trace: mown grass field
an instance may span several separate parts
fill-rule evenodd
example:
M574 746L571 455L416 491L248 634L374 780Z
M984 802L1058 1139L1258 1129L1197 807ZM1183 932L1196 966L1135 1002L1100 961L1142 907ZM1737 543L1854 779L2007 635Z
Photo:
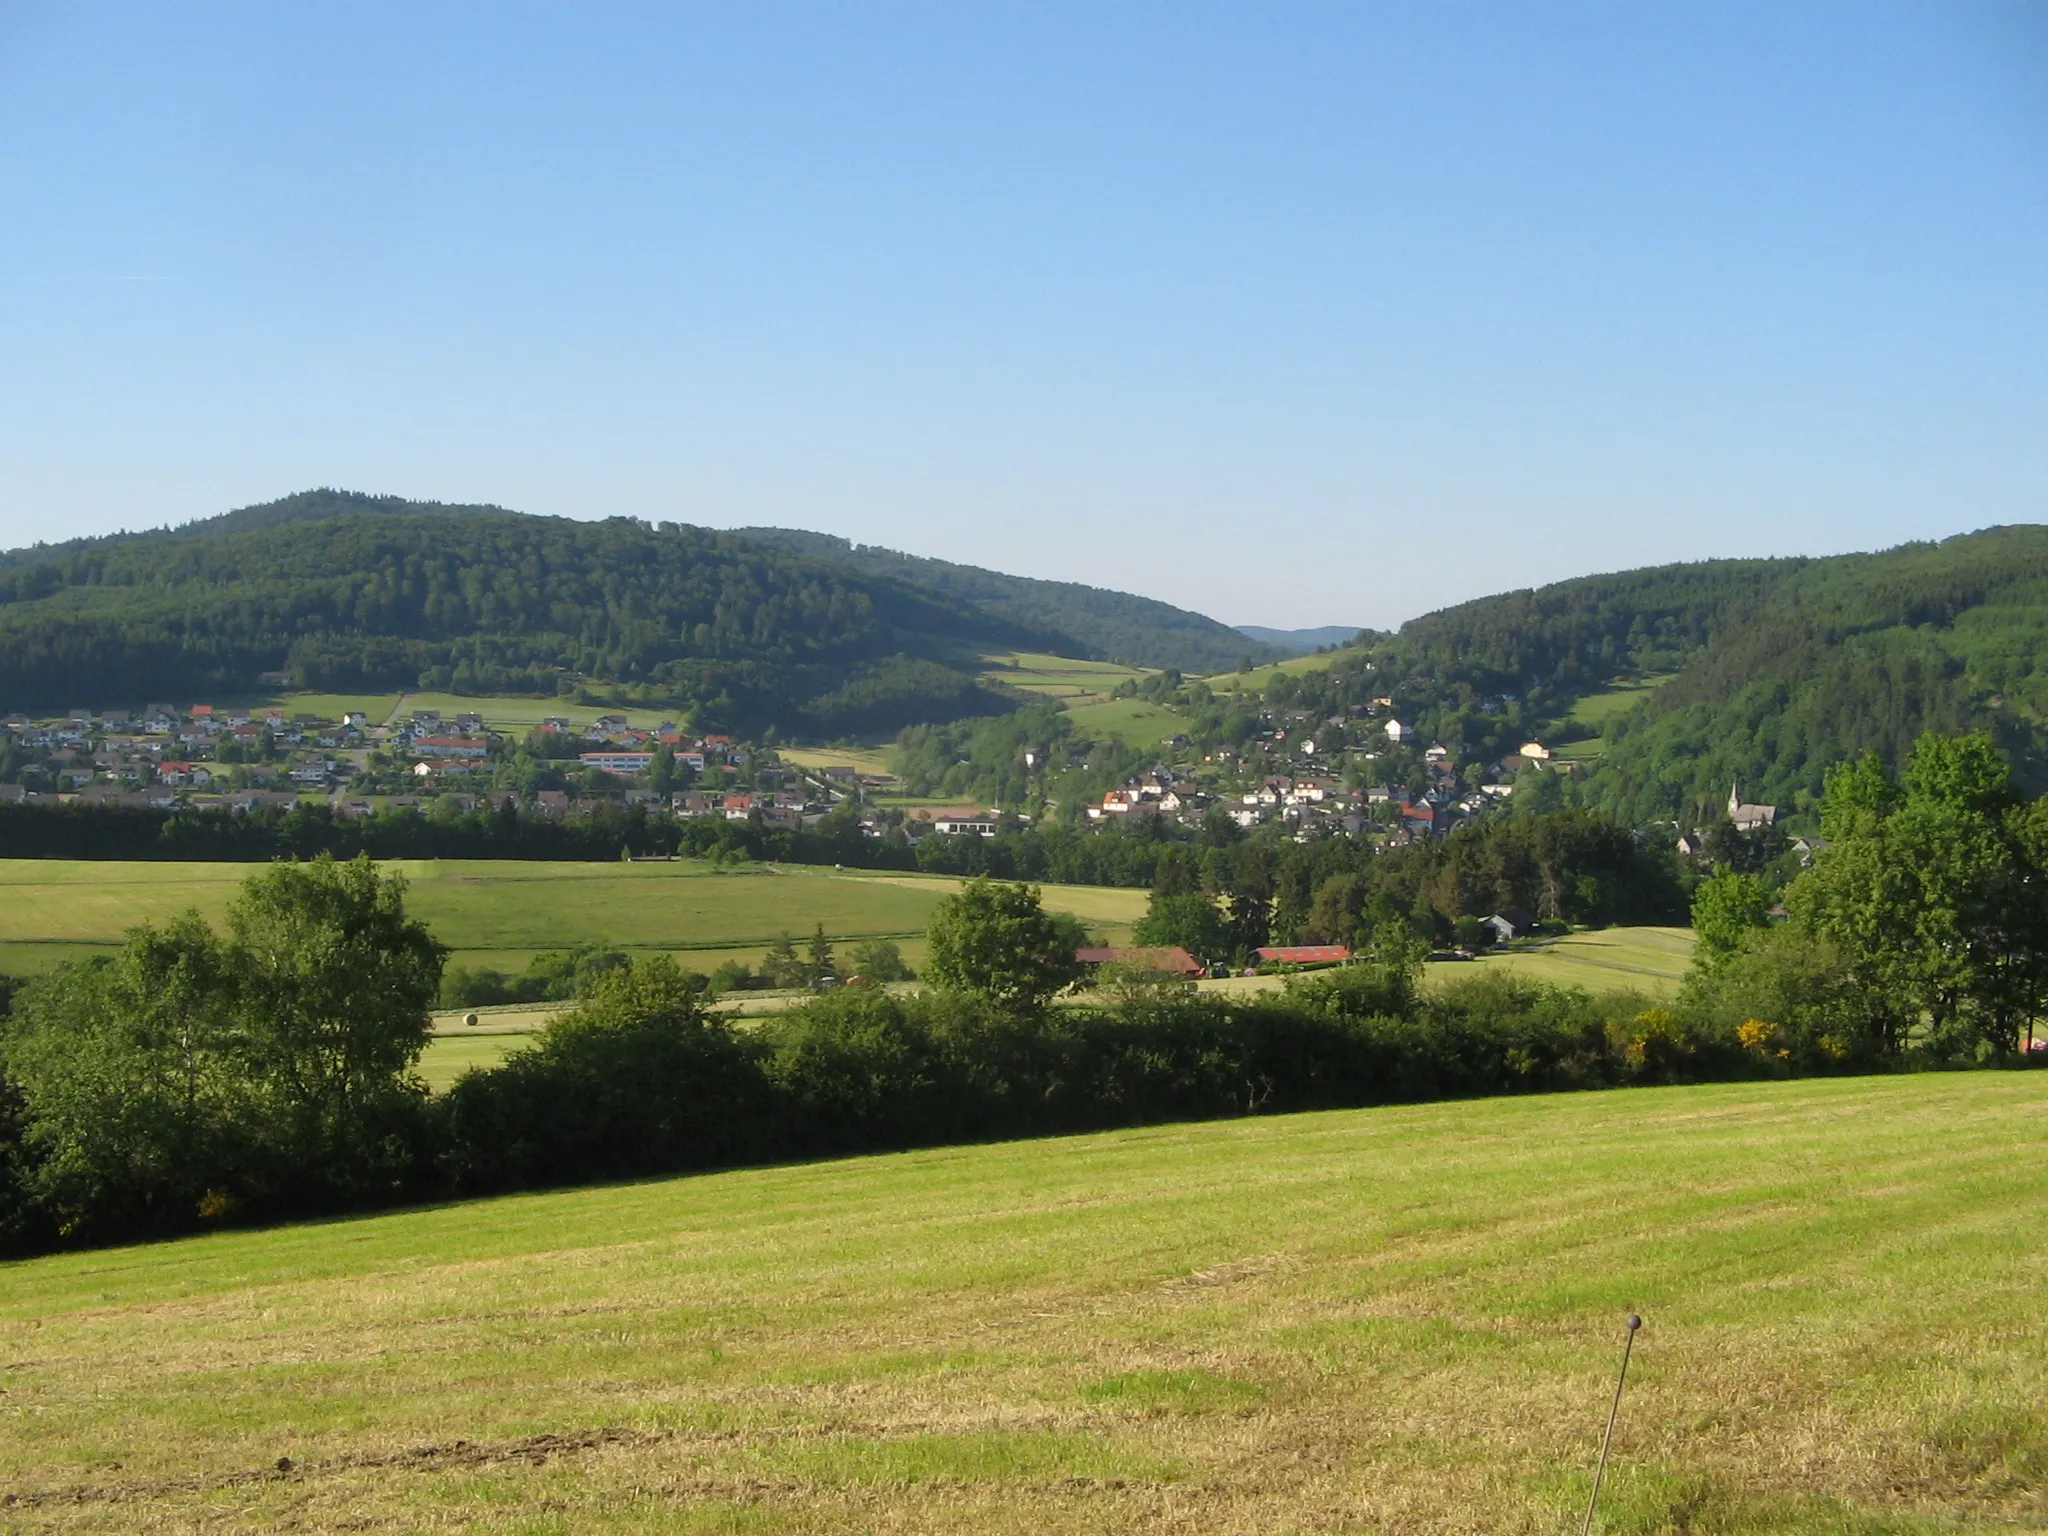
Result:
M858 746L853 747L803 748L778 747L778 755L784 762L811 769L844 766L855 768L856 772L879 775L888 775L894 773L887 748Z
M1863 1535L2040 1529L2048 1514L2048 1189L2035 1154L2048 1119L2048 1074L2014 1072L1625 1091L1261 1119L778 1168L527 1197L18 1263L0 1271L0 1480L7 1528L21 1531L348 1530L515 1532L1577 1532L1628 1309L1644 1314L1603 1501L1603 1531Z
M1575 934L1545 943L1540 948L1487 954L1473 962L1433 965L1429 968L1432 979L1451 980L1486 969L1507 969L1535 980L1599 991L1634 989L1661 996L1674 996L1693 955L1694 935L1688 927L1619 927Z
M933 908L960 883L941 878L768 865L721 871L698 861L635 864L502 861L393 861L409 880L408 906L455 952L450 963L522 970L535 952L589 942L675 954L680 962L708 969L727 957L753 961L781 931L803 938L820 922L836 942L874 936L904 938L907 953L918 945ZM126 928L196 907L210 919L220 919L249 867L222 863L0 860L0 970L23 974L118 943ZM1048 885L1046 904L1081 917L1116 943L1143 913L1146 892Z
M1573 934L1529 949L1486 953L1473 960L1431 962L1425 967L1424 984L1435 988L1499 968L1555 985L1578 987L1593 993L1632 990L1658 997L1674 997L1691 959L1695 936L1690 928L1660 927L1619 927ZM1197 983L1201 990L1226 995L1241 995L1282 989L1286 978L1278 974L1254 977L1229 977Z

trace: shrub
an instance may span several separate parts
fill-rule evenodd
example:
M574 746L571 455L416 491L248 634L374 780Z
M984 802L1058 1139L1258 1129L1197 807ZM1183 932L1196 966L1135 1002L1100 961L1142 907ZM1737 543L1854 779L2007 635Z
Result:
M489 1071L465 1073L447 1096L451 1175L462 1190L496 1190L718 1166L762 1156L770 1149L767 1085L760 1068L761 1048L703 1013L698 983L663 957L602 975L586 1002L554 1022L533 1047Z

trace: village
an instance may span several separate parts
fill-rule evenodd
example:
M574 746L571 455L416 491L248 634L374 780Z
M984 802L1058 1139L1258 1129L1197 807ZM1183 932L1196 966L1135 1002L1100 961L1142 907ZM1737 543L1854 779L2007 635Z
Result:
M46 719L15 713L0 720L0 803L239 812L317 802L339 815L511 808L543 817L566 817L608 802L684 818L715 816L793 829L853 801L870 835L990 837L1058 806L1054 799L1029 808L909 803L892 775L841 765L799 766L723 734L692 735L668 721L636 728L624 714L601 714L579 727L567 715L542 717L521 739L487 727L482 712L415 708L376 722L357 709L325 716L285 706L151 705L138 710L76 708ZM1317 722L1299 712L1269 712L1269 726L1240 748L1197 753L1184 735L1167 739L1161 760L1079 807L1072 820L1109 829L1153 818L1197 830L1219 813L1244 832L1270 825L1299 840L1341 834L1395 846L1442 834L1506 801L1528 770L1570 771L1539 741L1494 764L1460 766L1444 745L1422 744L1399 718ZM1417 783L1376 782L1370 771L1390 760Z
M1229 828L1305 842L1339 836L1386 848L1413 845L1500 810L1526 785L1555 800L1555 784L1581 765L1533 739L1496 762L1463 762L1444 744L1424 741L1381 697L1343 717L1320 720L1308 711L1267 708L1254 735L1235 746L1169 735L1153 762L1101 791L1075 796L1069 783L1035 779L1032 799L1011 806L917 800L865 750L865 765L831 763L829 749L793 762L770 746L682 730L673 720L637 726L623 713L545 715L524 729L491 728L480 709L396 708L379 722L357 708L318 713L286 706L149 705L135 711L78 708L41 720L18 712L0 720L0 805L99 807L228 814L319 805L335 816L509 814L561 821L613 808L678 819L714 818L791 831L848 813L868 836L917 844L929 837L993 838L1054 817L1077 828L1139 833L1151 821L1185 834ZM1779 810L1743 802L1737 785L1726 812L1737 833L1772 829ZM1677 853L1711 860L1709 834L1674 827ZM1025 749L1026 768L1041 766L1043 749Z

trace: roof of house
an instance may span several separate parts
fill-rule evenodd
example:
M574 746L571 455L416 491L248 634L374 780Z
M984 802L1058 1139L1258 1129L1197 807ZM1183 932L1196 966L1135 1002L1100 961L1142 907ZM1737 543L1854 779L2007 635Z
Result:
M1145 948L1122 948L1088 947L1075 950L1075 959L1082 964L1116 963L1135 969L1145 969L1185 975L1199 975L1204 968L1181 946L1165 946Z
M1296 945L1292 946L1268 946L1257 948L1256 953L1260 959L1273 962L1298 964L1342 961L1351 957L1348 947L1341 945Z

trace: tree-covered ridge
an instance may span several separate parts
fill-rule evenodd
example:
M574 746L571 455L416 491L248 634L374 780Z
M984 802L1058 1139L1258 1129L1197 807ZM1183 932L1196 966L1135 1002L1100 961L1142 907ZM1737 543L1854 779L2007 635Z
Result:
M898 580L1030 628L1059 635L1068 643L1059 653L1199 673L1229 670L1247 656L1262 662L1287 654L1283 648L1266 645L1203 615L1148 598L1078 583L1020 577L798 530L745 527L734 531L740 537L849 566L866 574Z
M881 728L1003 707L955 658L963 645L1039 645L1052 637L931 593L700 528L620 519L586 523L477 508L279 518L236 532L106 540L0 569L0 698L15 708L253 686L261 671L286 668L312 687L437 686L466 691L555 690L563 677L600 680L688 709L715 725L817 729Z
M1727 627L1638 709L1617 719L1586 787L1590 799L1635 819L1684 814L1701 804L1718 804L1737 777L1749 799L1806 809L1816 801L1829 767L1871 752L1896 768L1924 732L1990 731L2029 787L2048 783L2048 753L2039 726L2048 715L2048 528L2022 526L1993 529L1940 542L1805 563L1783 579L1758 611Z
M1410 621L1390 640L1365 648L1387 671L1469 684L1483 691L1573 690L1596 687L1619 674L1665 672L1704 647L1731 622L1740 623L1806 562L1798 560L1733 560L1681 564L1578 578L1537 589L1525 589L1469 602Z
M355 513L403 514L421 512L464 513L504 513L508 509L486 504L446 504L326 488L320 488L179 525L37 544L0 553L0 569L48 561L113 545L199 538Z
M18 709L250 689L262 672L286 669L310 687L425 686L468 692L555 691L566 679L697 712L705 726L824 733L883 731L1005 709L1007 701L977 680L973 649L1017 646L1069 655L1224 667L1264 650L1212 620L1155 601L1068 583L1033 581L851 545L823 536L768 529L738 534L622 518L593 523L323 489L172 528L47 544L0 554L0 703Z
M1830 766L1871 751L1896 767L1924 731L1991 731L2029 787L2048 784L2048 757L2038 726L2048 715L2048 528L2016 525L1875 553L1804 559L1706 562L1584 578L1484 599L1431 614L1344 653L1327 671L1276 680L1267 701L1332 714L1387 696L1404 720L1465 758L1490 762L1531 737L1568 738L1573 701L1618 679L1668 675L1670 679L1604 724L1604 740L1579 765L1570 794L1636 823L1709 817L1739 779L1746 800L1809 809Z

